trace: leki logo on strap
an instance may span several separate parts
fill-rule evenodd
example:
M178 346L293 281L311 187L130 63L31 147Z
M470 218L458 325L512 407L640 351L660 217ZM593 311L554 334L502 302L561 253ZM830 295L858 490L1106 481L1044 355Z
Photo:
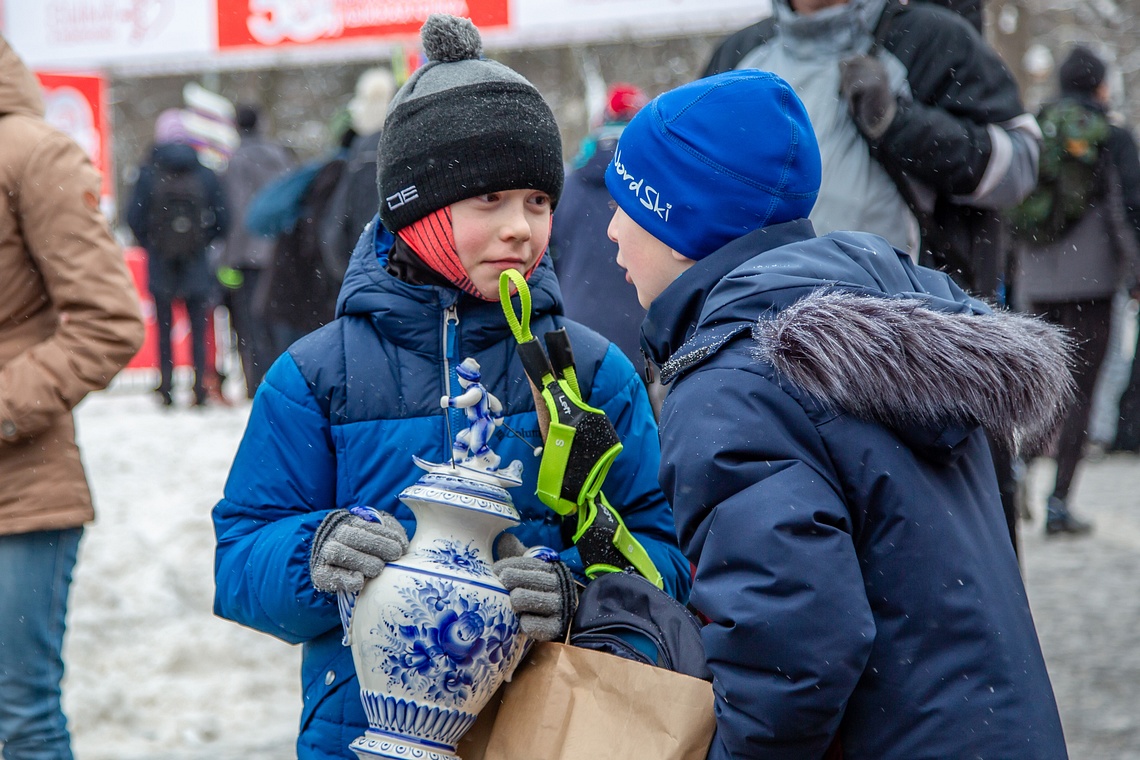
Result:
M389 209L392 210L398 209L409 202L418 198L418 190L414 184L401 190L385 199Z
M654 213L665 222L669 222L669 216L672 204L667 202L662 206L661 194L654 187L645 184L644 178L639 180L627 171L621 160L620 150L615 154L614 167L619 176L628 183L628 189L634 192L637 199L645 208Z

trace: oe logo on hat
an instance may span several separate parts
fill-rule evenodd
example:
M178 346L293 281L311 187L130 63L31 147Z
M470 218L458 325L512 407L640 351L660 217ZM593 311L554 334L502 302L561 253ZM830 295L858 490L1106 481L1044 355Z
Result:
M418 190L414 184L401 190L385 199L390 211L400 208L405 204L418 198Z

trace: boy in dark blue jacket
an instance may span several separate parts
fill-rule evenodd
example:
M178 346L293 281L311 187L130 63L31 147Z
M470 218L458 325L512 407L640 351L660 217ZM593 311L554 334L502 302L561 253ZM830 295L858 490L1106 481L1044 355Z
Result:
M711 621L702 632L716 696L717 732L709 758L817 759L840 746L844 760L989 757L1065 758L1066 750L1054 699L1006 527L985 430L1010 447L1032 447L1047 437L1072 393L1065 338L1040 320L991 310L963 293L945 274L919 267L877 235L845 231L817 237L807 219L819 188L821 158L804 108L787 83L770 73L748 69L706 78L661 95L638 114L624 132L605 179L618 207L608 232L647 312L642 342L671 388L661 413L662 485L672 504L680 546L697 570L690 602Z
M566 327L574 346L580 387L613 422L625 446L606 479L606 494L662 575L667 593L686 598L690 568L676 547L669 508L654 476L660 460L657 433L645 391L629 360L600 336L564 318L554 272L543 256L563 177L560 135L549 107L530 83L504 65L481 59L479 35L468 21L433 15L422 31L429 62L406 83L392 103L379 149L381 220L368 226L357 245L341 291L336 320L294 344L270 369L256 396L247 430L214 517L217 535L215 612L220 615L305 647L302 674L305 701L297 750L299 760L351 757L348 746L367 726L349 648L342 646L336 591L355 591L403 553L415 522L396 496L420 476L411 456L445 462L452 452L452 433L466 427L462 409L442 410L440 398L462 392L456 368L469 356L482 367L482 383L502 403L504 424L490 444L503 461L530 461L514 499L524 523L514 531L523 546L546 545L561 551L561 561L548 564L564 590L570 573L581 574L581 557L565 540L560 518L534 496L538 466L530 451L541 442L534 401L498 299L499 273L514 268L529 276L535 333ZM522 618L522 629L533 638L548 639L563 634L574 608L571 598ZM381 523L367 523L346 510L360 504L386 511Z

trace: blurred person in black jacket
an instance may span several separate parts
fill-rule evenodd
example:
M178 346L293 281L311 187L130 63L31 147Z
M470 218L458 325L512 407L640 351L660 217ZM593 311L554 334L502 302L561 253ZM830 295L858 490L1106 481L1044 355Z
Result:
M171 335L173 302L177 299L185 304L190 326L194 375L192 404L203 407L207 402L206 379L212 364L207 358L206 337L215 279L206 255L210 241L227 233L229 218L221 184L215 173L200 162L180 109L168 109L160 114L155 124L155 143L148 161L141 166L128 210L128 223L138 242L147 252L149 289L153 297L157 324L161 381L156 391L163 405L173 405L173 348Z
M615 262L617 247L608 237L607 228L612 215L611 198L604 184L605 171L613 156L619 138L626 125L647 101L645 93L633 84L615 83L608 88L601 124L588 134L572 164L552 226L550 249L563 297L567 316L597 331L619 347L636 366L641 368L640 328L646 312L638 302L635 289Z

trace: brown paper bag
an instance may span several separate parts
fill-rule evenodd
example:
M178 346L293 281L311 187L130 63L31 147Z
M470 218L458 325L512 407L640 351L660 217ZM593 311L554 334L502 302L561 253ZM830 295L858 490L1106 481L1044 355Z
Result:
M557 643L538 643L500 693L501 699L482 760L652 760L705 760L715 727L712 686L705 681L599 652Z

